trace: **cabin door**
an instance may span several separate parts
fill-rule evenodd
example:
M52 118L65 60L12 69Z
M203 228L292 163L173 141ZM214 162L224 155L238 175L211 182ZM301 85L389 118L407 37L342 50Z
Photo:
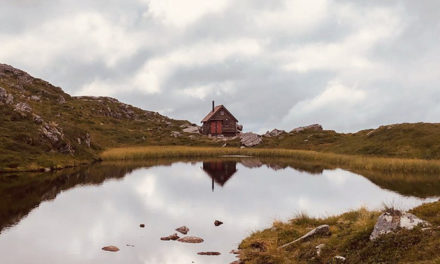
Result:
M210 134L222 134L222 121L212 121L211 123L210 130Z
M210 134L216 134L216 121L213 121L209 124L211 124L210 130Z
M217 134L222 134L222 121L217 121Z

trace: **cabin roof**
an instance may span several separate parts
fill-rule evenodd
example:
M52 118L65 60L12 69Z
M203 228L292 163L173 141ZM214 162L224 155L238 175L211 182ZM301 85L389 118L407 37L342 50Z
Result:
M238 121L223 105L219 105L214 108L214 111L210 111L201 122L206 122L213 118L215 114L222 109L228 113L237 123Z

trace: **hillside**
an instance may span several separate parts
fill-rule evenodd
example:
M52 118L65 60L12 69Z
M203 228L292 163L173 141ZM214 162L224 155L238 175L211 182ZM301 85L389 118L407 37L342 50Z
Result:
M440 124L428 123L407 123L403 124L398 124L382 126L376 129L363 130L356 133L338 133L332 130L312 129L306 129L297 132L293 131L275 136L263 137L263 142L258 147L270 147L294 149L309 150L337 153L342 154L408 158L429 159L440 159Z
M23 170L36 170L46 168L59 168L99 159L99 155L103 150L116 147L162 145L209 146L221 146L226 142L223 138L216 139L195 133L185 133L184 129L192 125L188 121L171 119L158 113L144 110L122 103L111 97L73 97L48 82L31 76L25 72L4 64L0 64L0 171ZM308 150L343 154L426 159L440 159L440 124L418 123L390 125L368 130L345 134L322 129L319 125L304 129L295 129L288 133L276 130L263 136L260 144L255 148L278 148ZM240 147L239 138L227 141L227 146Z
M25 72L0 63L0 171L10 170L68 166L80 162L89 162L97 158L97 154L104 149L118 146L133 145L173 145L192 144L199 136L181 133L183 127L189 125L188 121L175 120L151 111L147 111L122 103L115 99L107 97L73 97L66 93L60 88L40 79L34 78ZM203 140L197 140L197 144L204 144ZM181 131L173 136L174 131ZM212 141L206 141L207 145Z

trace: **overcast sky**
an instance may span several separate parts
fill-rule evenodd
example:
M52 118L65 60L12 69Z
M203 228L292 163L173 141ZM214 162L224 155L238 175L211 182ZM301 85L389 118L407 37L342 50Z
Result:
M377 1L311 0L184 0L0 0L0 62L9 64L61 87L71 95L111 96L130 104L179 119L185 119L198 123L210 109L212 99L228 108L248 130L259 132L274 128L289 129L318 122L328 129L347 132L376 127L382 124L425 121L438 122L440 118L440 0Z

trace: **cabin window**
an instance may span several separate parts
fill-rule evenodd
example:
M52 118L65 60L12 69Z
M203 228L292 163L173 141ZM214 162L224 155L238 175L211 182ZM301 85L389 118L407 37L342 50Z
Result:
M224 116L222 115L224 115L224 111L220 111L220 115Z

